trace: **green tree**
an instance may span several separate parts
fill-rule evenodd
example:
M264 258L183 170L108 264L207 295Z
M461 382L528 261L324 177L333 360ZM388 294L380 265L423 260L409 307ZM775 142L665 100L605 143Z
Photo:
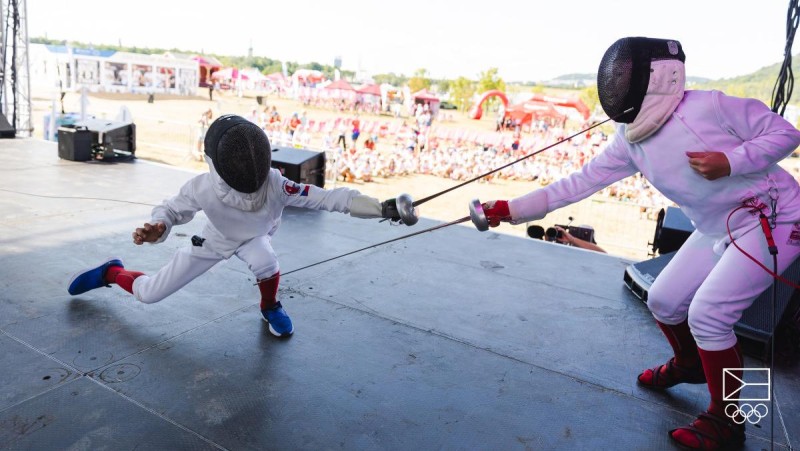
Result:
M428 72L425 68L421 68L416 70L413 76L409 79L408 84L410 89L412 93L416 92L420 90L429 88L431 85L431 81L430 81Z
M497 68L490 68L487 70L480 73L478 83L478 92L481 93L495 89L504 92L506 91L506 83L499 77ZM487 110L493 110L499 100L495 96L486 101L487 105Z
M504 81L499 77L497 68L491 68L486 71L480 73L478 81L478 88L482 93L489 90L496 89L502 91L506 91L506 85Z
M579 94L579 97L586 105L593 113L599 104L599 98L597 89L597 85L592 85L581 90Z
M471 105L471 100L476 91L476 86L474 82L464 77L459 77L459 78L450 82L449 91L450 97L453 103L458 107L460 111L466 111Z
M373 76L374 81L378 84L387 83L393 86L399 87L404 85L408 82L408 78L403 75L397 75L394 73L390 73L386 74L378 74Z

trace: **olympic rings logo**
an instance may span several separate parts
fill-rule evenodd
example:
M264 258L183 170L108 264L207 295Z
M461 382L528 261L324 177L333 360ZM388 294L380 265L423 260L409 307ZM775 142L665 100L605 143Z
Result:
M734 404L728 404L725 408L725 414L737 424L744 424L746 421L755 425L768 414L768 409L766 405L762 403L756 404L754 406L748 403L744 403L740 405Z

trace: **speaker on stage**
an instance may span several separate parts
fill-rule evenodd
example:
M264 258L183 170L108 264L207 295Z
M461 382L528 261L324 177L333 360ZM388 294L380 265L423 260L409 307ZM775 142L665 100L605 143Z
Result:
M87 128L94 135L94 143L106 147L128 153L134 155L136 147L135 130L135 124L126 122L121 122L104 119L89 118L75 122L75 125Z
M323 188L325 180L325 169L326 161L324 152L319 152L305 149L301 149L286 147L277 147L272 149L272 155L271 166L280 170L283 175L289 179L298 183L310 184Z
M16 134L15 128L9 122L4 114L0 112L0 138L15 138Z
M695 229L688 217L677 207L667 207L667 210L662 209L659 213L653 243L653 252L657 251L662 255L678 250Z
M91 159L92 153L92 146L94 142L94 135L85 127L64 126L58 128L58 154L59 158L72 161L87 161Z
M757 351L751 346L743 346L744 350L762 359L766 350L766 346L772 338L775 332L775 327L780 321L795 292L794 288L776 280L776 293L775 311L776 325L772 324L772 290L771 286L756 298L750 307L743 312L740 321L734 325L734 331L739 337L763 344L762 348ZM649 289L659 274L677 253L673 251L655 258L630 265L626 269L623 279L624 283L634 295L646 303ZM800 280L800 259L798 259L783 272L782 276L789 280L796 281Z

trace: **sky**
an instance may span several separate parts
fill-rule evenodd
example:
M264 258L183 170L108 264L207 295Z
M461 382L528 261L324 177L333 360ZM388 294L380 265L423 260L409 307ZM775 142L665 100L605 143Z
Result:
M392 72L409 76L419 69L426 69L430 78L478 78L480 73L494 67L505 81L544 81L567 73L595 73L605 50L617 39L630 36L678 39L685 50L687 75L717 79L747 74L783 60L788 1L784 0L571 0L490 1L486 0L412 0L392 1L368 0L231 2L227 1L141 0L130 2L95 0L68 2L61 0L32 0L27 2L28 36L93 43L156 48L175 48L186 51L245 56L252 45L254 55L304 64L311 62L333 65L334 57L341 56L343 69L375 74ZM791 53L800 51L799 43Z

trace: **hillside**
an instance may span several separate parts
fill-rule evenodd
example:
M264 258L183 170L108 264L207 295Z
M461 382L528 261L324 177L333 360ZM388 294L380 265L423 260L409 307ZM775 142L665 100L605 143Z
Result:
M772 92L781 68L782 62L761 68L753 73L731 78L725 78L717 80L710 80L706 82L699 82L692 85L692 89L715 89L723 91L727 94L742 97L750 97L760 99L768 105L772 103ZM795 81L800 73L800 55L793 56L792 69L795 75ZM790 102L793 105L800 105L800 92L795 91Z

